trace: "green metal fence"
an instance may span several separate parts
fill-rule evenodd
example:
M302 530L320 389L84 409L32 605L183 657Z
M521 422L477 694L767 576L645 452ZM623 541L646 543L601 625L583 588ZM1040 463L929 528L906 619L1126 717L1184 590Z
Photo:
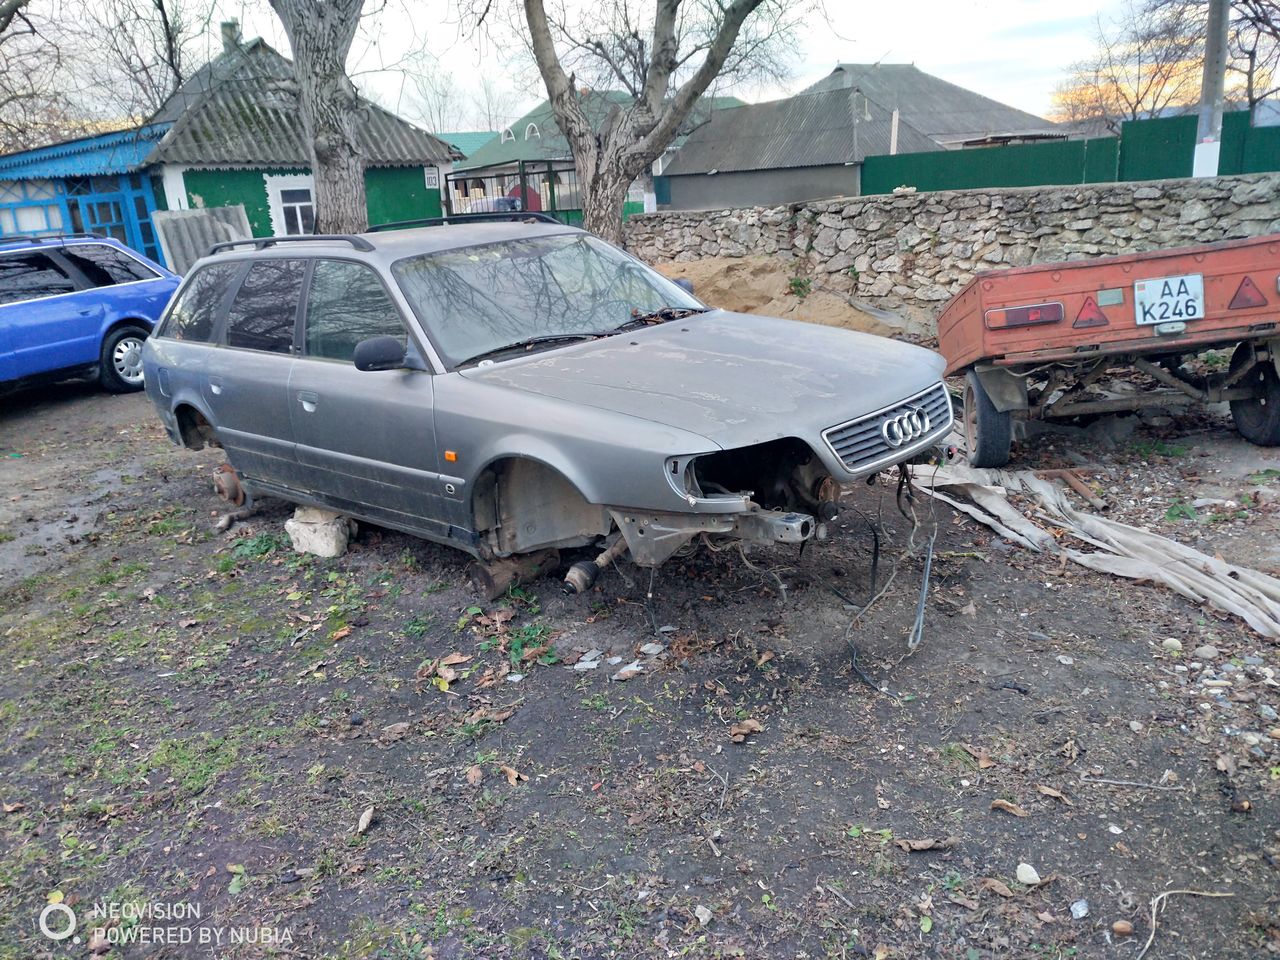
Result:
M1190 177L1197 123L1194 115L1125 122L1120 137L887 156L867 157L862 168L862 194L884 194L899 186L913 186L922 191L1092 183ZM1224 115L1219 171L1223 175L1280 170L1280 127L1252 127L1247 110Z

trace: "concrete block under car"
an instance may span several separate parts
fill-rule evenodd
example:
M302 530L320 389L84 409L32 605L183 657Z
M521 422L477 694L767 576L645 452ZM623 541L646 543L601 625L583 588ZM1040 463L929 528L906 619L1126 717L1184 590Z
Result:
M298 506L293 517L285 522L285 527L295 551L330 558L341 556L345 553L350 539L356 533L356 522L335 512L313 507Z

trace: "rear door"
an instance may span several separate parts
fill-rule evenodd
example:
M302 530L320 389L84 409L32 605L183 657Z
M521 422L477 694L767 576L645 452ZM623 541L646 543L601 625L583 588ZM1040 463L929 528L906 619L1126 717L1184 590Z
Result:
M4 379L15 379L95 363L99 360L99 333L103 312L102 304L90 293L79 293L72 272L49 251L29 250L0 255L0 336L7 359L0 368L6 371Z
M101 243L73 243L63 247L58 254L85 283L98 291L97 295L112 318L133 317L152 323L160 316L176 286L176 281L159 273L135 257L115 247Z
M314 264L304 308L302 351L293 365L289 387L291 417L298 461L313 472L314 482L331 500L359 505L361 513L395 523L443 531L441 485L433 419L433 376L418 370L358 371L352 361L355 345L370 336L391 335L408 344L406 324L377 273L367 265L353 261L318 259Z
M203 381L203 398L231 463L246 477L290 487L300 488L298 466L294 452L288 402L288 382L294 355L293 342L305 272L305 259L280 259L253 260L229 304L219 335L220 346L208 351Z

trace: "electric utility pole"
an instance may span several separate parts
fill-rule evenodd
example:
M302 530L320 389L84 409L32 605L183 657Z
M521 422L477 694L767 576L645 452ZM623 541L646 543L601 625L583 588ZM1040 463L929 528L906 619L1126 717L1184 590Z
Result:
M1226 65L1229 6L1228 0L1210 0L1201 95L1199 106L1197 134L1193 160L1193 177L1212 177L1218 174L1224 94L1224 77Z

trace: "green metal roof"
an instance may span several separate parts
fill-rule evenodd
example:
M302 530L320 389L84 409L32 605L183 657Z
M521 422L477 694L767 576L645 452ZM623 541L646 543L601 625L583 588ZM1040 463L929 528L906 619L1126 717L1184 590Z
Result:
M568 158L571 154L568 143L556 124L550 102L545 100L468 156L464 162L454 164L456 169L469 169L474 167L517 162L521 160L538 160ZM599 127L613 108L630 106L635 100L625 91L590 91L579 99L593 126ZM701 98L695 106L683 132L673 145L678 146L690 130L707 119L709 112L744 105L743 101L731 96Z
M498 135L497 131L465 131L463 132L446 132L434 134L440 139L456 148L465 156L469 157Z

